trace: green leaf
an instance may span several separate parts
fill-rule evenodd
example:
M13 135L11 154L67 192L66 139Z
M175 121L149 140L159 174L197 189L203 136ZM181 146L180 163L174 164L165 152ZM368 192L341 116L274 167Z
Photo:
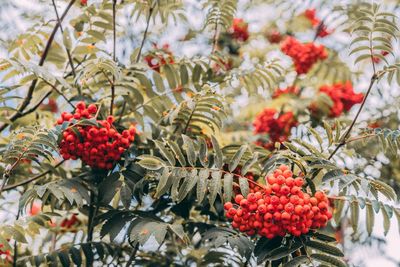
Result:
M347 267L347 265L342 261L338 259L337 258L322 254L311 254L310 257L321 262L325 262L326 263L334 265L332 266L343 267Z
M198 174L196 169L192 169L189 174L186 176L184 181L180 188L178 196L178 203L182 201L188 194L193 188L196 184L198 180Z
M221 188L221 180L222 172L220 171L212 171L211 176L211 180L209 186L210 193L209 200L211 208L213 206L215 201L218 194L220 194Z
M158 170L166 166L165 162L164 162L160 159L157 157L149 155L142 155L136 158L140 160L137 164L146 169L151 170Z
M249 186L248 179L243 177L240 177L239 180L239 184L241 192L241 194L245 197L247 196L250 190L249 191Z
M357 201L355 200L353 200L350 205L351 215L351 221L352 227L354 232L357 232L358 227L359 215L359 205Z
M374 223L375 218L374 217L375 214L374 213L373 208L371 203L366 203L366 220L367 230L369 237L372 234Z
M286 246L282 246L272 250L266 258L266 260L270 260L271 261L280 259L289 255L297 250L302 247L302 244L300 243L295 243L290 247Z
M207 191L207 185L209 174L209 170L207 169L201 169L199 172L199 178L198 180L196 192L197 192L197 202L200 203L203 201L205 194Z
M223 162L223 155L218 143L218 142L214 136L212 134L211 139L212 143L215 154L215 167L219 169L221 169L224 163Z
M172 184L172 172L170 174L168 168L164 168L162 173L158 175L159 179L159 181L156 190L155 198L159 198L160 196L164 194L168 191ZM177 171L172 171L174 172L176 172Z
M303 255L302 255L294 258L288 262L283 265L283 267L297 267L302 265L303 264L310 262L310 261L307 256Z
M191 138L185 135L182 135L183 141L184 143L183 148L185 151L186 152L189 164L194 167L196 164L196 162L197 158L195 149L194 144Z
M181 165L182 166L186 166L186 160L181 150L177 144L175 142L171 141L167 141L168 144L172 151L174 152L175 156L178 160Z
M344 255L340 249L335 246L330 245L325 243L310 240L306 242L306 246L313 248L331 255L340 257L344 257Z
M232 172L234 171L239 164L241 159L246 151L247 149L247 145L242 145L239 149L232 157L229 163L229 171Z
M156 140L154 140L154 142L156 146L160 151L160 152L164 158L166 158L171 165L171 166L175 166L176 162L174 155L166 148L163 142Z
M233 181L233 174L229 173L226 173L224 176L223 180L224 182L224 198L225 202L230 202L232 199Z

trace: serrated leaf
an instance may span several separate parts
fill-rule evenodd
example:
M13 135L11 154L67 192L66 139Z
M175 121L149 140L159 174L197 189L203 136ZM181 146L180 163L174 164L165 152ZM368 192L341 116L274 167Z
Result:
M250 190L249 191L249 186L248 179L243 177L240 177L239 180L239 184L241 192L241 194L245 197L247 196Z
M171 165L171 166L175 166L176 162L174 155L166 148L163 142L156 140L154 140L154 142L156 146L160 151L160 152L164 158L166 158Z
M229 173L226 173L224 176L223 180L224 184L224 198L225 202L228 202L232 200L233 181L233 174Z
M199 171L199 175L196 192L197 194L197 202L201 203L203 201L205 194L207 190L207 185L209 174L209 170L207 169L202 169Z
M328 244L316 241L314 241L310 240L310 241L305 242L306 246L313 248L331 255L340 257L344 257L344 255L340 249L335 246Z
M230 160L229 165L229 171L232 172L234 171L239 164L241 159L246 151L247 149L247 145L242 145L239 149L232 157Z
M158 170L166 166L165 162L164 162L160 159L158 157L147 155L142 155L136 158L139 159L139 163L138 161L137 164L146 169L151 170Z
M303 255L302 255L294 258L288 262L283 265L283 267L297 267L302 265L303 264L310 262L310 261L307 256Z
M184 144L183 149L185 150L189 164L194 167L196 164L197 158L195 149L194 144L191 138L185 135L182 135L183 140Z
M223 162L223 155L218 143L218 142L214 136L211 136L211 139L213 147L215 154L215 162L214 164L216 168L221 169L224 163Z
M210 193L209 198L210 205L211 207L213 206L215 201L218 194L220 194L221 188L221 180L222 172L220 171L212 171L211 174L211 180L209 184L209 189Z
M319 261L324 262L330 264L334 266L341 267L347 267L347 265L342 261L338 259L337 258L322 254L311 254L310 257Z

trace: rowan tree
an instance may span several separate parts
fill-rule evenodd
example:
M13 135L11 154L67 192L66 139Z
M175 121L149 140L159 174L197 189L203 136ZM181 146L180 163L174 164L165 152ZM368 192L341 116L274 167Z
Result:
M6 56L0 60L0 170L2 174L0 190L1 214L6 214L0 226L0 266L265 266L353 266L359 264L350 257L352 248L374 242L374 221L382 217L385 236L394 222L400 222L397 194L400 190L400 155L399 105L400 67L398 51L398 26L399 4L382 1L372 4L368 1L253 1L219 0L190 1L176 0L49 0L35 2L40 8L34 12L19 7L21 21L30 26L26 31L1 38ZM0 10L7 12L15 3L8 1ZM5 21L3 29L14 31Z

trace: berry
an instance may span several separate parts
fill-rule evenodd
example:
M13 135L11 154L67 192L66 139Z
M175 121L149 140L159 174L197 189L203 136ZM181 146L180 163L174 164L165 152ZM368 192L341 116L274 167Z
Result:
M271 108L267 108L260 112L256 117L253 123L254 131L255 134L267 134L269 138L269 142L264 142L260 141L256 144L263 146L267 149L272 150L275 142L283 142L289 139L290 132L291 128L297 125L298 123L293 113L289 111L281 114L276 110Z
M270 239L279 236L284 236L288 234L295 236L306 234L312 229L316 229L321 227L325 227L332 216L328 199L324 192L318 190L313 197L302 190L301 186L304 180L302 177L293 177L293 174L286 165L282 165L271 174L267 176L266 180L270 185L260 189L259 191L250 193L245 197L240 194L235 195L235 202L241 205L237 209L233 208L233 204L230 202L225 203L226 217L233 222L231 226L251 236L256 235L263 236ZM283 178L284 183L280 184Z
M282 52L291 57L294 62L295 67L297 74L303 74L307 73L318 60L322 60L326 59L328 55L323 45L317 45L314 43L307 43L305 44L301 43L296 39L292 37L288 37L281 43L281 48Z
M248 27L248 23L247 23L242 19L238 18L234 18L232 26L229 30L229 31L231 34L233 39L240 41L247 41L249 37Z
M349 81L343 83L339 82L332 85L324 85L319 88L319 92L328 96L332 100L333 104L330 109L328 116L332 118L341 116L344 112L348 112L354 105L362 102L364 97L363 93L355 93L352 86L351 82ZM316 103L312 103L309 108L314 116L320 116L322 109Z
M64 159L72 159L74 160L79 158L86 164L97 169L112 169L114 162L120 160L122 154L130 145L134 138L135 130L126 131L124 139L113 127L112 123L115 119L111 116L107 117L107 121L97 120L97 123L102 126L84 125L73 125L72 119L86 118L88 119L93 118L93 114L97 113L97 106L91 103L87 108L85 102L78 102L74 114L63 112L57 121L57 125L66 122L71 125L62 134L62 139L59 146L60 152Z

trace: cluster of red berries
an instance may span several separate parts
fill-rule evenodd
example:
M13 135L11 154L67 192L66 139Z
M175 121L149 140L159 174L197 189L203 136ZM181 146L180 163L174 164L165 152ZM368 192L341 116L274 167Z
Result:
M318 229L327 225L328 220L332 218L332 214L329 210L329 201L324 192L320 191L316 192L313 196L303 191L302 187L304 183L304 179L300 177L294 178L292 173L286 165L282 165L274 171L274 173L266 177L267 186L261 191L254 193L249 193L246 198L239 194L235 196L235 204L228 202L223 205L226 212L226 217L232 221L232 226L251 236L256 234L271 239L277 236L284 236L287 234L298 236L308 233L311 229Z
M301 43L296 39L292 37L288 37L281 43L281 49L285 54L289 56L293 59L296 71L299 74L303 74L307 73L318 60L322 60L327 58L328 54L323 45L317 45L314 43L307 43L305 44Z
M317 18L315 9L307 9L304 13L304 15L311 23L313 27L319 27L315 30L319 31L317 32L317 36L322 38L332 33L332 32L328 30L326 26L322 23L321 23L320 19Z
M153 44L154 51L148 53L144 58L150 68L158 72L160 72L160 67L167 64L172 64L174 63L174 59L172 51L169 48L169 44L165 44L160 48L159 49L157 44Z
M86 164L94 168L101 169L111 169L114 162L120 160L122 154L130 145L134 138L136 130L133 126L128 130L124 130L121 135L113 126L114 116L108 116L106 120L97 120L99 127L92 125L78 125L72 125L72 120L88 119L93 118L97 111L96 105L91 104L86 108L85 102L80 102L76 105L76 109L74 114L63 112L57 122L59 124L66 122L71 122L70 128L67 128L63 133L63 137L59 146L61 154L65 160L71 159L75 160L79 158Z
M248 23L246 23L243 19L239 18L234 18L232 25L232 26L229 31L231 34L233 39L244 42L248 40L249 36L248 27Z
M76 214L72 214L70 218L66 218L61 221L60 227L64 228L65 229L70 229L77 226L81 223Z
M12 254L11 256L11 251L7 249L7 251L4 247L4 244L1 244L0 242L0 264L3 260L4 261L7 263L12 263L13 259Z
M289 87L282 89L277 89L272 96L273 99L278 98L279 96L287 94L298 95L300 92L299 88L295 86L289 86Z
M269 143L256 143L263 146L267 149L272 149L275 142L283 142L289 139L290 133L291 128L297 125L298 123L292 111L280 113L275 109L271 108L265 108L262 112L257 115L253 123L254 129L254 134L268 134L269 138Z
M319 87L319 91L327 95L331 98L333 102L333 106L331 107L329 117L339 117L343 112L347 112L356 104L361 103L364 97L362 93L355 93L352 86L351 82L348 81L344 83L339 82L332 85L326 85ZM310 107L310 109L313 113L318 112L318 107L317 109L313 103Z
M80 0L80 4L83 6L86 6L88 1L89 0Z

